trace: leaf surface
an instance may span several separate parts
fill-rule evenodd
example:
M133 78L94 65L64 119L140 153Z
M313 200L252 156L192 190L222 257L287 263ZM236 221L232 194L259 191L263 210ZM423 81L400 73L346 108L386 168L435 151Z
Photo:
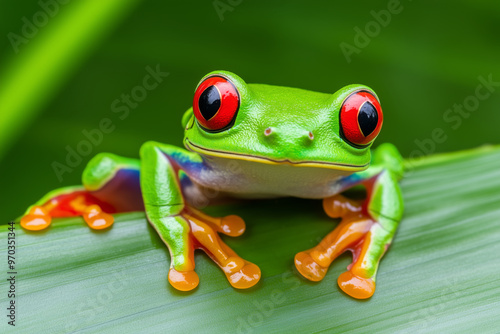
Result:
M222 272L201 252L196 254L197 271L200 277L200 286L191 293L181 293L170 287L166 280L169 264L169 252L145 219L144 213L117 214L115 225L107 232L91 232L80 218L58 219L46 233L27 233L16 224L16 312L16 333L97 333L184 333L207 332L221 333L302 332L490 332L497 331L500 325L500 163L500 148L487 148L455 154L426 158L413 165L401 183L406 210L393 244L381 263L375 296L366 301L353 300L337 288L336 280L350 262L350 256L345 254L335 261L322 283L311 283L301 278L294 268L293 259L295 253L313 246L339 223L323 214L320 201L293 199L247 202L209 208L207 212L216 215L239 214L247 221L247 230L242 238L223 238L241 256L259 265L262 270L262 281L251 290L241 291L231 288ZM0 253L7 254L7 225L2 225ZM2 311L6 313L8 283L2 279ZM4 318L2 328L8 327Z

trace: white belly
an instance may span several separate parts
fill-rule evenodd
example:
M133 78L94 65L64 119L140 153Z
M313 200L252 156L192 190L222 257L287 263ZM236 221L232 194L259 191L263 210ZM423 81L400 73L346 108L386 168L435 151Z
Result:
M333 169L299 166L287 164L266 164L252 161L234 160L215 157L206 157L207 166L194 175L189 175L191 180L196 184L213 190L214 192L227 193L236 197L255 198L283 197L288 196L319 199L331 196L339 192L338 180L353 173L352 172Z

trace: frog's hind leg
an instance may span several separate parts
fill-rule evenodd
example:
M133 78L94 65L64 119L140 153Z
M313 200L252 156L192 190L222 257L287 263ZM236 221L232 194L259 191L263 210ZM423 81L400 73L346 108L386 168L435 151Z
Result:
M59 217L82 216L89 226L94 229L103 229L111 226L114 220L110 214L120 212L136 211L143 210L139 179L139 161L105 153L101 153L92 159L87 166L82 176L83 186L65 187L50 192L27 210L20 222L23 228L30 230L41 230L47 228L51 223L53 217Z

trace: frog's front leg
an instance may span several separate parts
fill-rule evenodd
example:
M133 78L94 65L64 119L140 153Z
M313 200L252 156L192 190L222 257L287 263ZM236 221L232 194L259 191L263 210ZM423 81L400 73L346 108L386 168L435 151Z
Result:
M315 247L307 251L298 253L295 258L295 263L298 270L303 276L313 281L320 281L326 274L328 268L334 259L345 251L350 250L353 254L353 263L348 266L348 270L339 276L338 281L339 286L344 292L357 299L365 299L371 297L375 290L375 281L379 262L390 244L395 233L403 211L403 202L398 183L399 173L391 168L375 168L356 176L346 181L351 183L353 179L363 180L355 183L364 185L367 191L367 198L363 201L355 201L339 195L324 199L323 206L326 213L333 218L342 218L341 222L334 231L329 234Z
M231 285L236 288L248 288L256 284L260 278L260 269L254 264L242 259L221 240L217 233L222 233L233 236L242 234L245 228L243 220L237 216L233 215L221 218L211 217L193 208L186 204L179 178L180 174L189 170L203 168L204 161L198 155L173 146L148 141L141 149L141 188L146 212L149 220L169 249L171 256L171 261L168 279L172 286L179 290L186 291L194 289L199 283L199 276L195 273L194 252L196 248L203 249L224 272Z

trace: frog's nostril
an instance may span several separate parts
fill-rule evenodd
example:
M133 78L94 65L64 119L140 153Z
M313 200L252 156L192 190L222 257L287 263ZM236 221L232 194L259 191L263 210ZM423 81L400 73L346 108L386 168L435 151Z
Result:
M304 129L297 129L290 127L268 127L263 130L264 140L269 143L271 142L275 144L288 144L293 146L300 142L301 145L311 145L315 138L315 136L312 131Z

